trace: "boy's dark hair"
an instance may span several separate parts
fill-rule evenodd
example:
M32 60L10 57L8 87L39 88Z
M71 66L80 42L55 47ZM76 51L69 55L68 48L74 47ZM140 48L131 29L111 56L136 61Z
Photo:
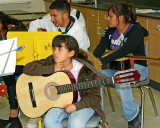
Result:
M70 4L65 0L56 0L53 2L52 3L49 7L49 9L53 9L54 11L54 9L60 11L64 13L68 13L70 16Z
M136 21L137 17L136 16L136 12L135 7L133 3L126 4L125 2L119 2L121 3L116 3L111 6L108 10L108 15L109 13L109 11L112 10L112 11L117 17L117 18L122 15L124 16L125 20L125 22L129 22L130 17L132 21Z
M53 48L56 47L62 47L62 45L60 44L65 43L65 47L69 50L69 52L73 50L75 51L75 53L73 57L74 59L76 57L79 51L79 46L77 41L73 36L67 35L59 35L55 37L52 42L52 46Z

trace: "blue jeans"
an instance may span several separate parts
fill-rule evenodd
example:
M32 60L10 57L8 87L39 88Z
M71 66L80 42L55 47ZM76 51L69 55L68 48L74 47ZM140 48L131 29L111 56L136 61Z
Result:
M130 121L134 119L137 115L139 111L139 107L135 101L135 99L133 97L131 86L130 84L126 84L120 85L122 84L116 84L115 88L121 100L122 104L122 115L127 119L125 120ZM148 76L148 67L145 67L141 65L135 64L134 65L134 70L138 70L141 75L140 80L141 81L145 80ZM107 70L102 70L102 73L106 75L107 77L111 77L117 75L115 74L123 73L119 71Z
M94 115L95 111L91 108L85 108L74 112L70 114L66 113L64 109L60 108L53 108L49 110L46 115L44 119L45 128L63 128L61 123L63 119L69 118L68 121L68 128L84 128L87 122L90 118L90 117Z

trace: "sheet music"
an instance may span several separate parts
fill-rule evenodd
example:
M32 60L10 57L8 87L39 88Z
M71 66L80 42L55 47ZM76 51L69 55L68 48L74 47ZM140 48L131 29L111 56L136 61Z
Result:
M13 74L15 72L16 60L16 51L12 51L13 50L17 48L17 38L12 38L14 39L11 39L0 41L0 76L4 76L6 75ZM6 53L10 51L11 51L13 52L8 53ZM4 54L5 53L7 54Z

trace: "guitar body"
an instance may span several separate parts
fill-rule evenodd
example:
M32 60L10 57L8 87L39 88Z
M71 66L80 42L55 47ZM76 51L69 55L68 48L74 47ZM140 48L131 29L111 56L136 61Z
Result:
M119 71L126 70L132 68L131 65L130 59L124 59L122 60L118 60L107 63L103 68L102 66L102 70L111 69L112 70Z
M45 77L41 76L31 76L24 74L23 74L18 78L16 86L16 90L18 102L21 109L23 113L29 117L34 118L38 117L42 115L48 110L53 107L62 107L67 104L71 104L73 99L73 92L66 93L58 95L57 94L57 90L55 86L60 86L66 84L71 84L71 81L69 76L64 72L57 72L49 76ZM35 94L32 96L35 97L36 106L33 105L33 101L31 99L31 94ZM33 88L33 93L30 93L29 88L29 83L31 83Z
M129 58L125 57L118 59L114 61L107 63L103 68L103 70L109 69L117 71L126 70L134 67L134 63L132 62L131 61ZM104 54L102 56L103 59L104 57L109 55L110 54L114 52L113 50L106 50Z

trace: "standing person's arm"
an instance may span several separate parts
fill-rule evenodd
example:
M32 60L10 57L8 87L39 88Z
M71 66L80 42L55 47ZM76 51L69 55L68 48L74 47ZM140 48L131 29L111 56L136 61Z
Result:
M51 22L51 18L49 14L45 15L42 19L38 19L30 22L29 24L29 28L28 31L38 31L39 28L44 29L46 29L46 31L49 27L49 25L52 29L52 25L53 26L55 25Z
M31 22L30 22L28 31L38 31L38 28L42 28L45 29L45 21L42 19L38 19L36 20L35 20Z

